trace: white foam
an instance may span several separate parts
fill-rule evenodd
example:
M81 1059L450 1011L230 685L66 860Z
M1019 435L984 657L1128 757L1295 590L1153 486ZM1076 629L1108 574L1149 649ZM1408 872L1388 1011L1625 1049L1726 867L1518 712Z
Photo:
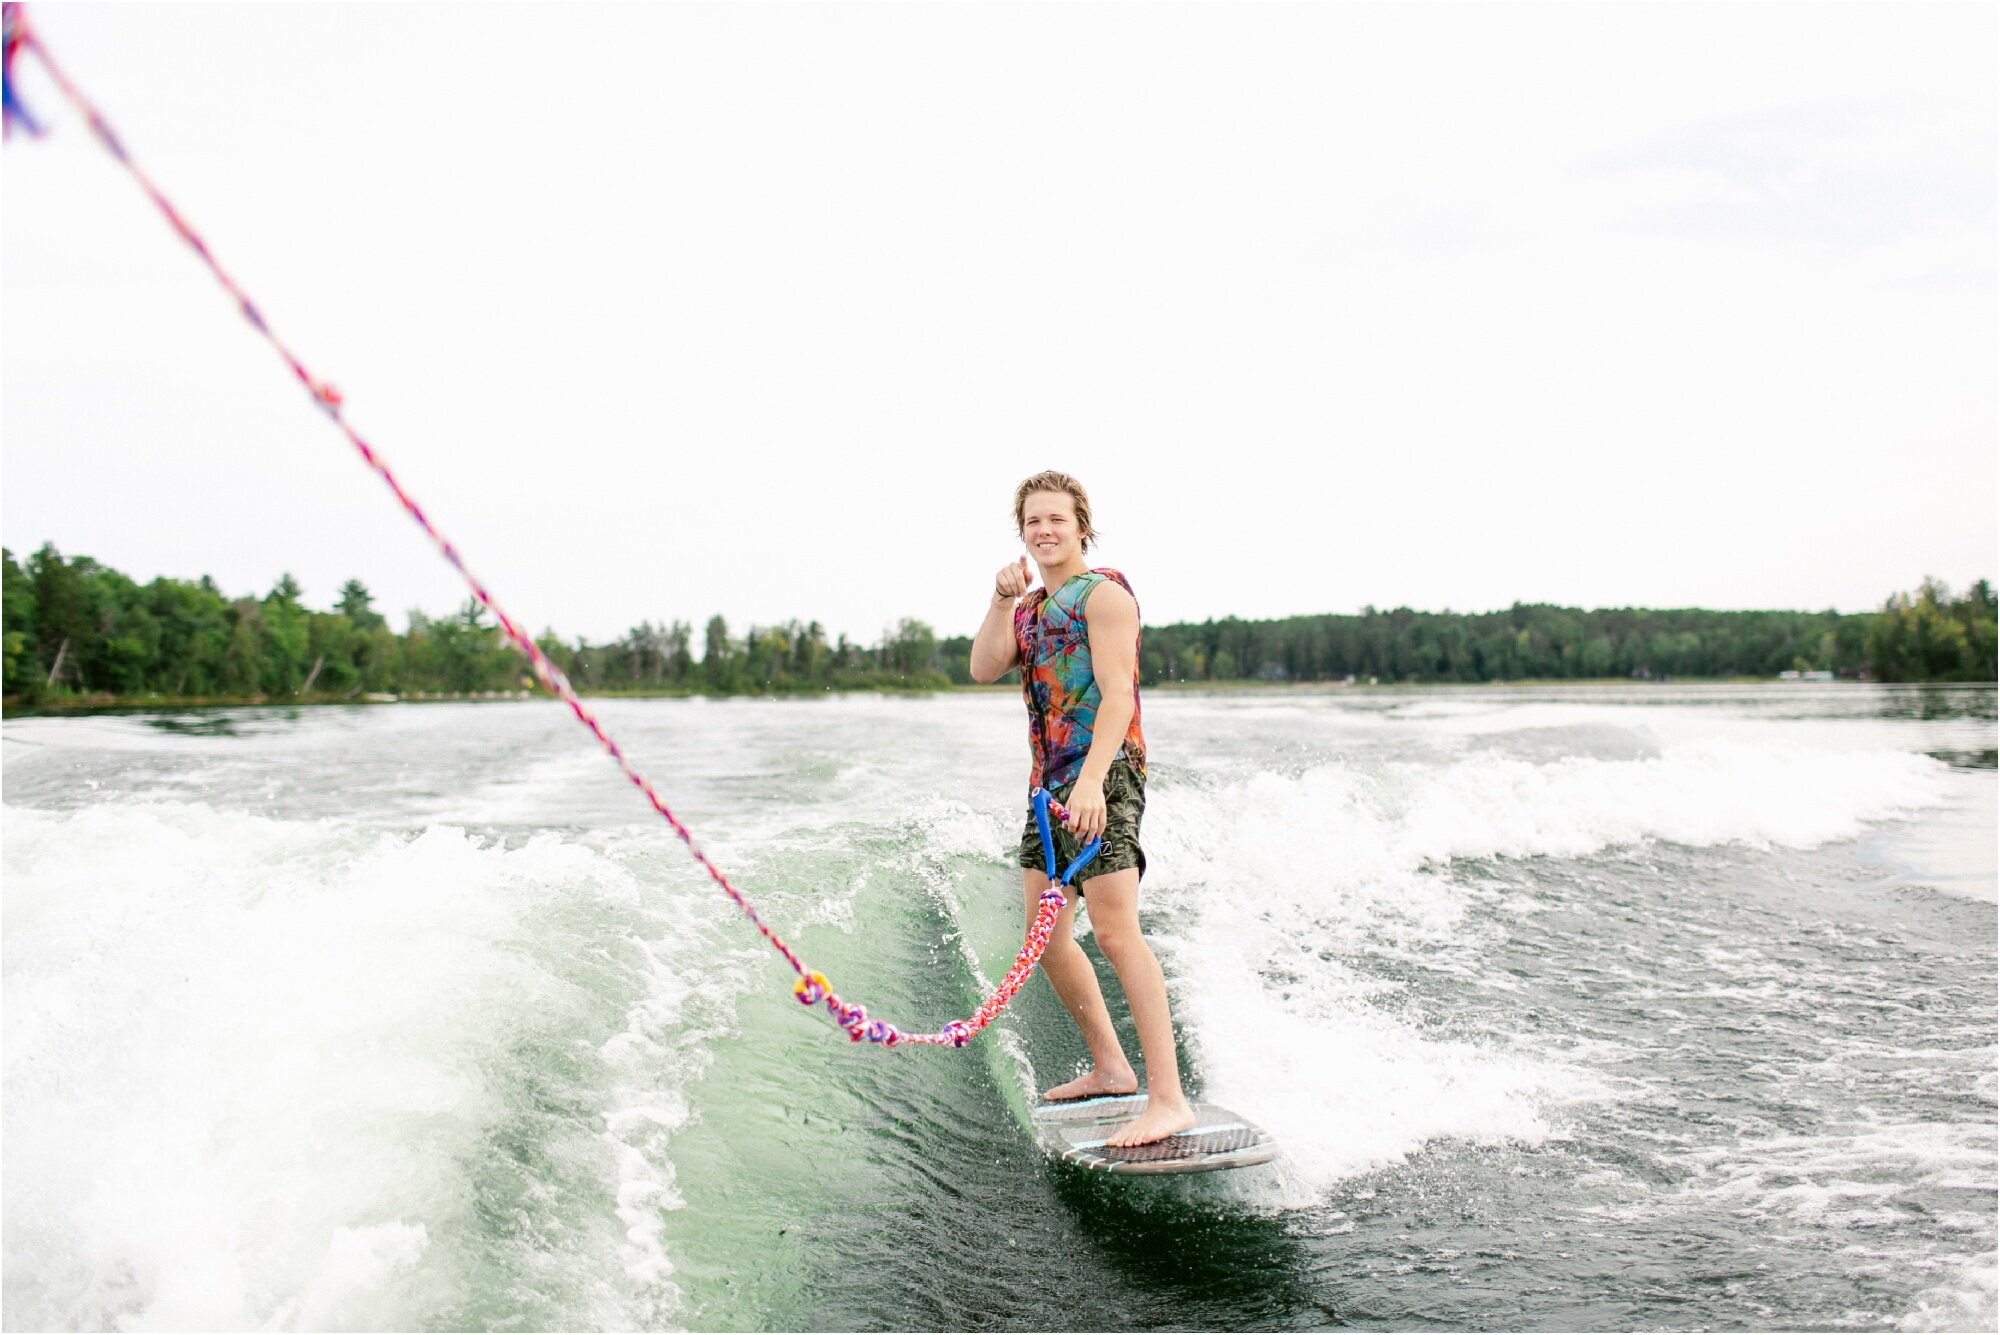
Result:
M304 1329L378 1329L390 1327L405 1313L383 1300L395 1280L415 1269L430 1245L425 1226L398 1220L367 1227L337 1226L320 1265L308 1283L296 1311L284 1324ZM161 1328L180 1328L180 1323L168 1323Z
M1567 759L1539 766L1495 756L1471 758L1428 774L1411 767L1390 767L1410 788L1397 813L1398 851L1406 861L1489 855L1574 857L1655 839L1699 847L1730 843L1807 848L1860 835L1868 823L1946 804L1948 767L1923 756L1883 750L1831 751L1812 747L1701 741L1674 746L1659 757L1621 761Z
M1402 957L1499 987L1508 980L1481 965L1482 942L1468 910L1504 894L1451 870L1454 858L1586 857L1663 840L1686 844L1812 847L1945 800L1944 766L1906 753L1694 741L1652 757L1616 761L1567 758L1540 765L1480 752L1440 764L1319 765L1294 776L1266 773L1227 782L1158 785L1145 834L1160 876L1147 880L1148 923L1175 983L1179 1020L1199 1051L1208 1097L1256 1117L1286 1143L1297 1185L1312 1189L1395 1162L1436 1138L1533 1143L1561 1133L1564 1105L1614 1096L1612 1086L1572 1053L1455 1038L1433 1018L1408 1012L1397 984L1356 966L1364 960Z
M1942 1281L1919 1291L1911 1308L1895 1320L1895 1328L1904 1331L1990 1331L2000 1324L2000 1254L1990 1251L1983 1254L1963 1257L1939 1257L1934 1268L1943 1272Z
M1420 1024L1376 1004L1384 988L1317 950L1297 952L1297 940L1313 931L1288 932L1280 925L1286 909L1267 904L1248 917L1219 904L1182 931L1158 934L1156 942L1175 980L1179 1022L1199 1053L1206 1097L1251 1115L1283 1142L1292 1176L1272 1203L1302 1204L1297 1191L1317 1193L1342 1179L1398 1162L1436 1138L1457 1138L1477 1143L1540 1142L1560 1129L1553 1112L1564 1104L1606 1093L1601 1081L1560 1061L1425 1033ZM1309 956L1304 967L1272 978L1271 961L1293 952ZM1339 948L1333 935L1319 935L1317 945L1329 951Z
M1992 1187L1993 1130L1991 1123L1920 1122L1858 1126L1820 1134L1744 1138L1726 1147L1688 1151L1676 1157L1692 1174L1680 1190L1686 1196L1721 1202L1748 1216L1849 1229L1906 1223L1908 1215L1888 1205L1897 1196L1917 1188L1989 1193Z
M522 1119L524 1063L588 1022L593 1002L556 970L543 916L577 902L593 913L637 900L630 874L605 854L546 835L510 851L443 826L409 837L332 823L283 821L169 803L93 806L67 814L5 809L6 1325L204 1328L416 1326L481 1295L477 1173L505 1159L492 1141ZM624 1187L661 1171L659 1159L633 1168L588 1130L542 1120L527 1134L624 1207L641 1205ZM570 1320L614 1327L657 1312L656 1269L619 1282L575 1279ZM610 1109L620 1143L644 1136L629 1119L643 1105L671 1126L687 1115L671 1071L654 1071L640 1096ZM632 1042L672 1022L673 997L650 997L668 968L654 959L655 977L620 975L635 997ZM592 1249L596 1222L570 1219L558 1251Z
M681 1297L666 1244L666 1212L684 1208L671 1155L673 1137L697 1120L689 1092L709 1065L711 1041L733 1029L736 997L747 987L745 950L702 947L717 938L714 900L676 898L663 904L654 939L631 938L625 943L643 959L648 990L627 1012L625 1027L602 1044L598 1052L610 1076L602 1138L612 1151L617 1181L614 1212L623 1227L622 1259L625 1276L646 1298L647 1325L657 1325L676 1311Z
M1669 1158L1688 1175L1672 1193L1604 1209L1607 1216L1656 1218L1663 1209L1706 1213L1720 1207L1763 1228L1824 1229L1834 1238L1853 1238L1841 1251L1851 1267L1892 1266L1930 1276L1933 1281L1917 1292L1908 1311L1889 1319L1872 1312L1856 1318L1911 1331L1994 1330L1996 1318L1995 1253L1945 1250L1929 1245L1913 1250L1900 1234L1914 1227L1972 1238L1992 1236L1993 1125L1990 1120L1955 1122L1872 1122L1836 1127L1816 1134L1744 1137L1725 1146L1680 1151ZM1956 1211L1938 1206L1941 1198L1963 1192L1964 1208ZM1901 1202L1919 1192L1923 1207L1913 1212Z

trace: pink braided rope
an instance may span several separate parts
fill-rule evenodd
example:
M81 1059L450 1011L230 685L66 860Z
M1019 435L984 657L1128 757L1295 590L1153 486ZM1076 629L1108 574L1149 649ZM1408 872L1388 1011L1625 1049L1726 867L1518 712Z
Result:
M1043 895L1019 955L999 985L967 1020L953 1021L932 1034L906 1034L886 1022L868 1020L865 1007L845 1002L767 925L752 904L698 846L690 832L576 694L564 674L504 610L468 567L455 546L437 529L381 457L344 418L342 396L331 384L312 375L269 325L254 303L220 265L202 238L140 168L105 119L62 70L27 24L24 5L10 3L20 51L32 51L65 97L85 119L95 137L127 171L238 306L240 313L277 353L305 389L465 581L477 603L493 614L507 640L527 659L536 682L567 705L659 815L664 818L699 865L800 977L793 992L807 1006L822 1002L854 1042L867 1041L893 1047L903 1044L962 1047L996 1017L1022 986L1041 958L1065 898L1054 882Z

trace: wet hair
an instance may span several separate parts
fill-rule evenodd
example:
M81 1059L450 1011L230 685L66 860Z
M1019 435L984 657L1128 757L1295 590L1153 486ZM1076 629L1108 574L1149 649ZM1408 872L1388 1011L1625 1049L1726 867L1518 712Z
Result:
M1092 526L1089 498L1081 482L1061 471L1045 470L1026 479L1017 486L1014 499L1014 515L1017 533L1023 533L1025 526L1025 505L1029 496L1038 492L1061 493L1071 497L1084 551L1088 551L1091 543L1098 535Z

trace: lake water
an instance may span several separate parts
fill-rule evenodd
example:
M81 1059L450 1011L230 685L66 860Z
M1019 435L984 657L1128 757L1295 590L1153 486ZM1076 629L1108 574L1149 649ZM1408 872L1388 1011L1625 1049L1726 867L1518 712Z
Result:
M4 1323L7 1328L1394 1329L1992 1329L1996 1315L1995 695L1991 688L1677 687L1149 693L1146 925L1166 970L1192 1088L1265 1124L1288 1153L1269 1167L1174 1180L1105 1180L1044 1159L1025 1130L1030 1091L1073 1073L1083 1050L1043 980L967 1051L859 1048L789 998L790 975L560 705L542 701L12 719L4 725ZM1012 959L1023 924L1010 849L1021 821L1027 747L1018 696L968 693L927 698L600 702L600 715L714 858L840 991L909 1030L964 1016Z

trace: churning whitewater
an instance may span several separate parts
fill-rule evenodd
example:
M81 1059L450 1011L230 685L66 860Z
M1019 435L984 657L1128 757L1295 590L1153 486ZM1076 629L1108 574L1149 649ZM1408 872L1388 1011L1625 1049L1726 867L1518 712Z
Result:
M968 1052L859 1049L789 997L790 974L560 709L544 701L18 719L5 725L5 1325L9 1328L1093 1328L1335 1326L1987 1328L1995 1318L1994 692L1799 687L1155 693L1143 912L1166 971L1193 1088L1257 1119L1286 1146L1280 1164L1179 1182L1106 1184L1042 1159L1025 1127L1031 1091L1069 1075L1084 1054L1040 981ZM605 702L599 712L719 864L841 993L909 1030L963 1016L1013 959L1023 922L1012 857L1027 772L1016 698L970 693L936 698Z

